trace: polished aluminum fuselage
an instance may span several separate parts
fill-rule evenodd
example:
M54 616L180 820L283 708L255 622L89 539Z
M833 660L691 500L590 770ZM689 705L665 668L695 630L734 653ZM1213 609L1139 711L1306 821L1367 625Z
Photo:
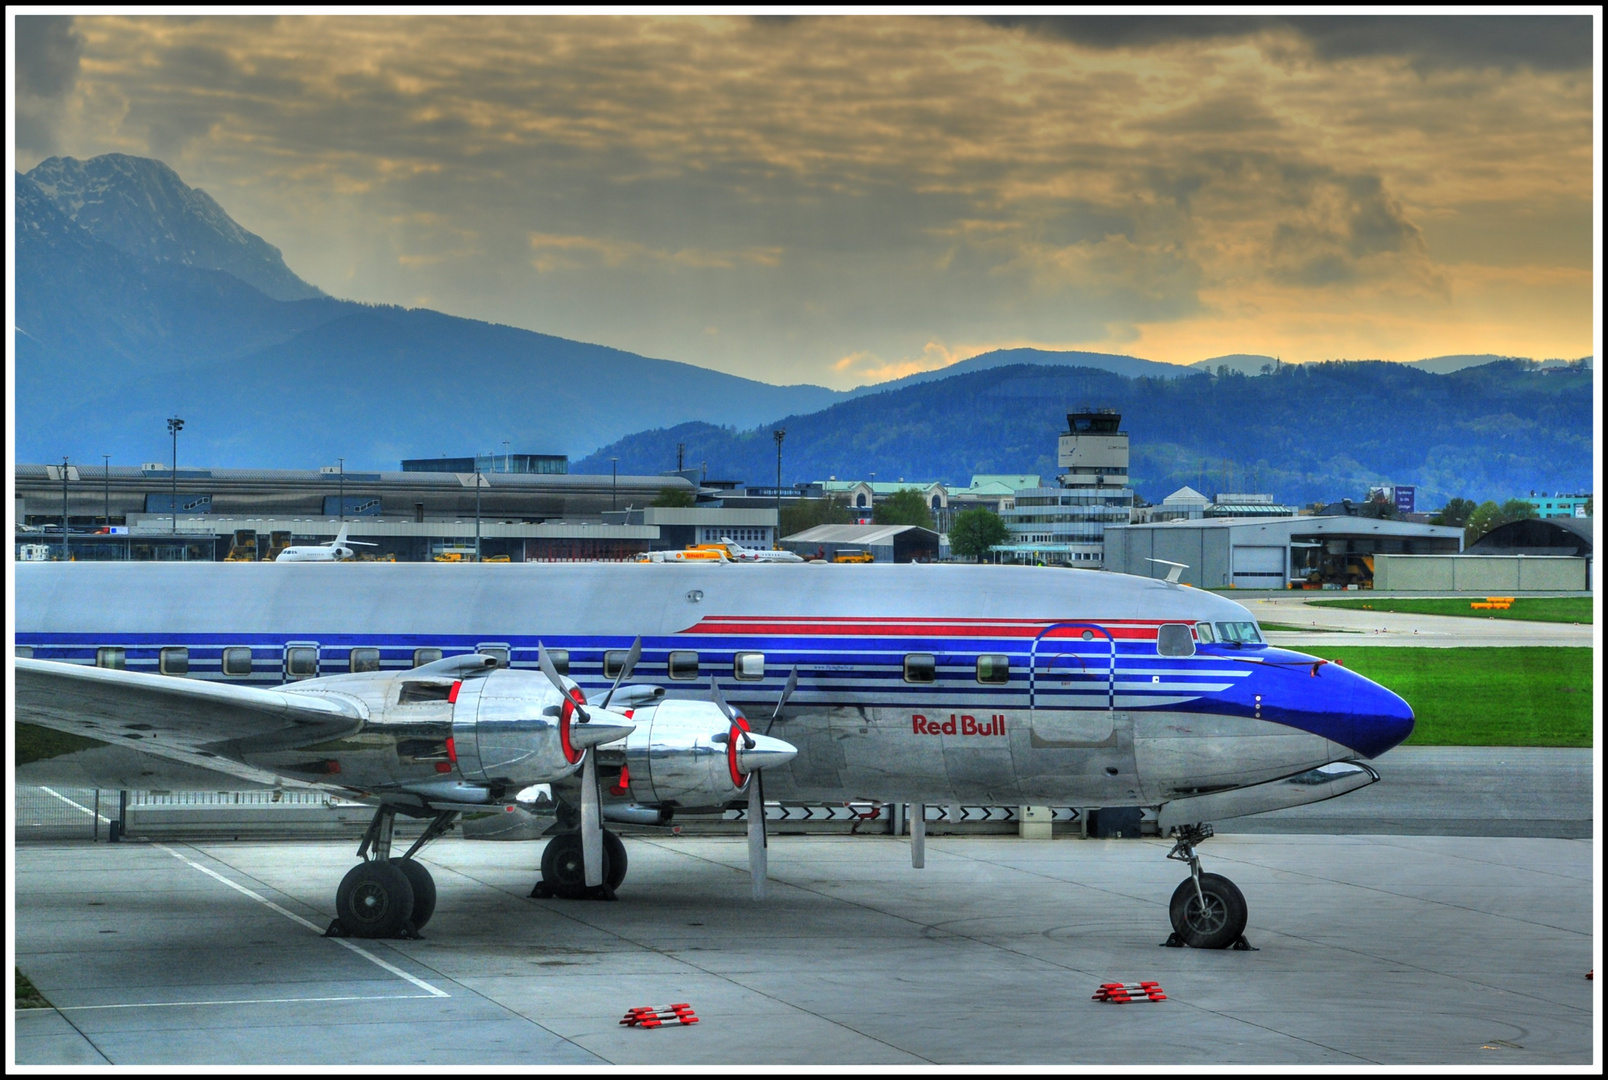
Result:
M281 684L287 647L316 648L320 684L342 683L356 650L380 650L373 687L394 686L424 650L506 649L514 671L534 668L538 643L565 657L568 672L594 701L607 689L606 654L643 638L643 657L629 681L662 687L671 698L708 699L712 680L754 725L798 747L796 759L765 774L766 798L825 802L862 798L932 802L1142 804L1271 780L1325 763L1381 753L1411 731L1411 712L1395 695L1351 673L1268 647L1200 644L1187 657L1158 652L1159 625L1255 621L1244 607L1224 597L1149 579L1087 571L1015 567L630 564L45 564L17 567L17 642L39 658L94 663L98 648L121 647L128 669L155 670L162 647L187 649L189 678ZM432 738L464 721L449 709L407 711L392 699L372 710L375 765L406 757L380 744ZM228 647L252 649L249 676L224 675L220 656ZM795 668L798 688L772 724L772 712ZM739 653L763 653L762 675L740 668ZM410 778L424 767L416 760L398 765ZM603 760L626 753L617 745L602 748ZM441 782L465 779L462 766Z

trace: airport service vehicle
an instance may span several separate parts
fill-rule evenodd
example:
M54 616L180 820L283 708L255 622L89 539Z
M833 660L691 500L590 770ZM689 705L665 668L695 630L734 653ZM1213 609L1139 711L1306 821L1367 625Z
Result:
M861 549L839 548L832 557L832 562L847 564L865 564L874 562L874 557L871 552Z
M1201 872L1196 848L1218 820L1332 798L1378 780L1366 763L1409 736L1414 714L1398 695L1340 666L1264 644L1253 615L1233 600L1166 581L1093 571L1018 567L875 565L858 574L806 574L787 566L540 564L444 571L430 564L291 565L265 576L202 563L45 563L16 566L16 713L23 754L16 782L146 789L313 785L375 806L369 831L336 897L338 929L379 937L422 927L434 908L434 885L413 854L462 814L551 801L558 827L544 851L539 890L565 897L608 896L626 879L625 848L604 821L666 823L675 812L746 806L754 895L763 896L767 865L763 800L912 802L912 864L924 860L924 804L1151 806L1190 873L1171 898L1171 924L1183 944L1221 948L1239 940L1248 918L1243 894L1223 876ZM390 848L396 814L430 821L421 840L399 858Z
M354 553L350 545L379 546L373 543L347 540L350 525L342 524L334 541L313 545L300 545L285 547L275 558L274 562L323 562L352 560Z

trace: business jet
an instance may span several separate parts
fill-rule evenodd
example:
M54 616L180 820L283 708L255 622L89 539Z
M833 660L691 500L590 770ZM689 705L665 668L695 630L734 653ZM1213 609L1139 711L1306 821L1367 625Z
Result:
M722 537L720 542L726 550L733 562L801 563L806 561L794 552L783 550L759 549L748 548L726 537Z
M342 524L336 538L332 541L314 545L303 545L286 547L276 558L275 562L326 562L350 560L355 555L350 545L371 546L379 546L373 543L348 540L347 535L350 528L349 524Z
M365 563L333 576L292 566L272 575L246 575L215 563L44 563L16 565L16 736L31 747L15 781L131 789L309 785L370 803L375 815L336 896L332 932L372 937L417 933L434 912L434 882L414 856L462 815L551 801L558 825L543 854L537 893L569 898L612 897L626 879L626 849L605 821L668 823L674 814L745 806L754 897L766 894L765 800L836 802L867 799L912 803L911 864L923 865L925 804L1150 806L1188 872L1169 904L1175 943L1209 949L1242 943L1248 907L1228 878L1202 871L1198 849L1217 821L1341 796L1380 779L1367 763L1411 734L1413 711L1398 695L1339 665L1265 644L1252 614L1233 600L1166 581L1094 571L1007 567L870 565L861 573L812 575L806 589L793 568L564 564L501 568ZM391 834L396 815L429 821L420 839L398 856Z

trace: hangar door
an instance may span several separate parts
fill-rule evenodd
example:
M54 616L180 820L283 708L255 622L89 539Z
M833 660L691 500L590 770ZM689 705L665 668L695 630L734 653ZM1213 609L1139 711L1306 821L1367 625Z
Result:
M1258 588L1283 589L1287 582L1287 552L1285 546L1237 546L1232 549L1231 558L1232 583L1239 588Z

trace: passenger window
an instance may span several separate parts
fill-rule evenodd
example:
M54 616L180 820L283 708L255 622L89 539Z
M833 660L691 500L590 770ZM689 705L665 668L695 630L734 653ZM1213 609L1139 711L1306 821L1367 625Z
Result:
M1201 622L1196 624L1195 628L1199 641L1203 643L1214 643L1216 639L1211 624L1206 622Z
M126 650L121 647L101 647L96 650L96 667L121 670L126 668Z
M349 662L349 670L354 673L380 671L380 650L376 648L354 648L350 651Z
M1195 644L1188 625L1180 624L1165 624L1158 628L1157 649L1160 656L1193 656L1195 651Z
M1007 656L999 654L985 654L977 657L976 672L977 682L985 684L1006 684L1009 678L1009 660Z
M911 683L931 683L935 681L936 675L935 657L931 654L907 654L904 659L904 681Z
M318 649L313 647L288 647L286 651L286 673L292 679L315 677L318 673Z
M687 680L697 678L699 671L699 660L698 653L694 651L673 651L669 654L668 665L668 671L670 679Z
M560 676L567 676L569 672L570 660L570 652L565 649L548 649L547 656Z
M417 668L442 659L442 650L438 648L421 648L414 650L413 658L413 667Z
M760 652L738 652L734 659L734 676L740 680L758 680L763 678L765 674L765 655Z
M608 650L604 653L603 668L603 674L605 678L610 679L618 678L628 655L628 650Z
M248 647L228 647L223 650L222 663L222 672L227 676L249 676L253 669L253 657L252 650Z
M14 646L14 656L18 658L32 658L34 655L34 649L30 646Z
M159 653L159 671L165 675L184 675L188 674L189 660L187 647L163 647Z

